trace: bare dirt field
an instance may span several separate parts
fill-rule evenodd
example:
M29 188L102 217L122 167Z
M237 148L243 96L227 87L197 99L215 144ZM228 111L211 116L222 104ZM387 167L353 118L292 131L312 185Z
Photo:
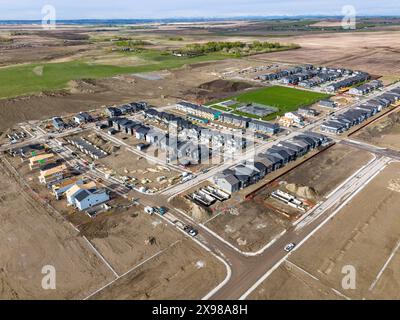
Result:
M91 297L91 299L134 299L149 300L160 299L177 300L200 299L203 297L216 286L223 281L226 275L225 268L218 260L210 256L208 252L196 245L190 239L182 239L174 243L147 262L139 266L98 293Z
M0 44L1 51L0 58L0 66L41 61L46 61L68 57L91 50L91 45L86 41L88 37L84 35L79 36L77 30L73 38L67 36L71 33L66 33L58 32L59 38L52 36L52 33L32 31L0 31L0 36L13 41Z
M375 75L384 75L388 76L395 75L400 76L400 68L396 62L400 51L400 31L380 31L376 32L339 33L319 34L308 34L290 37L290 41L301 46L301 48L297 50L283 52L271 53L254 57L258 60L261 59L268 61L278 61L294 63L309 63L332 66L337 66L351 68L357 70L363 70ZM284 41L285 37L281 39L277 38L276 41Z
M248 296L248 300L331 300L344 299L319 281L313 278L299 269L297 267L286 261L278 269L273 272L269 278L265 281L254 291Z
M183 235L176 232L173 228L160 218L153 217L143 212L143 208L139 208L117 215L100 215L88 223L80 225L81 233L86 236L110 263L119 274L123 274L136 265L148 258L170 246L174 242L182 239Z
M111 172L116 174L121 177L127 177L131 178L138 188L142 186L155 191L158 191L170 186L179 181L181 173L177 171L150 161L137 154L136 154L125 149L115 152L107 157L99 160L100 163L106 166Z
M322 152L317 156L280 178L280 182L284 185L286 190L290 192L294 189L298 189L298 187L306 187L310 189L312 196L311 200L319 201L331 191L335 189L342 182L373 158L372 154L347 146L337 144L332 147ZM297 195L304 196L302 193Z
M304 274L308 274L310 279L314 277L322 284L327 287L332 288L352 299L399 299L400 279L397 265L399 258L400 219L398 213L400 202L400 163L391 164L368 184L363 190L328 223L323 227L289 258L290 262L302 269ZM344 290L341 285L343 277L342 268L348 265L354 266L356 271L356 289ZM267 297L273 293L267 279L261 288L266 288L263 293L258 292L257 297ZM290 277L290 287L294 286L297 280ZM270 279L275 277L273 273ZM286 281L284 276L282 281ZM277 276L279 278L279 270Z
M119 275L116 283L122 282L124 286L111 293L121 299L137 298L126 293L132 291L141 296L150 299L173 299L181 287L186 285L185 298L200 299L226 277L226 267L210 254L158 216L145 214L142 206L134 206L121 197L108 202L110 210L91 218L87 215L67 207L65 199L55 200L48 189L37 183L37 171L30 172L26 163L22 163L16 158L8 158L28 182L34 193L26 188L21 191L6 174L2 174L3 181L7 181L0 190L0 209L2 225L0 229L0 239L9 244L2 252L6 262L0 273L0 298L30 298L81 299L85 298L116 279L114 271ZM49 264L55 266L57 271L57 291L46 291L41 289L41 267ZM138 272L147 274L149 265L154 274L165 274L165 281L161 281L153 275L138 277ZM65 221L53 211L48 211L39 204L44 202L48 203L65 217ZM98 253L108 262L109 268L99 258ZM137 275L133 278L123 279L126 274L131 276L132 272ZM199 284L192 287L192 277ZM77 229L73 228L67 221L71 222ZM172 254L175 258L170 260Z
M0 299L81 299L97 288L99 283L106 282L113 279L113 274L96 255L90 248L84 239L68 224L51 212L42 207L38 201L32 199L27 191L20 188L14 179L7 175L2 166L1 173L2 184L0 190L0 231L2 266L0 270ZM42 290L41 283L43 276L41 268L49 264L56 268L56 290Z
M219 209L215 218L204 224L242 251L247 252L255 252L259 250L263 247L276 236L285 230L290 225L290 221L283 216L278 215L275 211L253 200L249 201L238 202L235 204L230 200L229 206L227 202L225 209L224 207Z
M400 111L396 111L386 116L370 125L367 126L358 132L352 137L359 140L382 147L395 149L396 150L400 150L400 142L399 138L400 130Z

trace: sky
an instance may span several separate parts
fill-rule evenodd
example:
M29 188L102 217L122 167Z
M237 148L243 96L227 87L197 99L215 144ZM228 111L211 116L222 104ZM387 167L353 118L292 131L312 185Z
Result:
M342 15L342 7L348 5L353 5L358 15L400 15L400 5L399 0L278 0L144 0L22 0L0 0L0 20L40 20L45 16L41 12L44 5L52 5L56 10L57 19L138 19L145 18L154 19L190 17L188 18L203 17L274 16L323 15Z

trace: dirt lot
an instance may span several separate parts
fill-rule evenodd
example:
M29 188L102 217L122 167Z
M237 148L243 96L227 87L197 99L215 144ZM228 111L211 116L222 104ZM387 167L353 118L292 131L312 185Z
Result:
M142 186L155 191L161 190L178 182L181 175L181 173L165 166L154 163L137 154L136 154L123 148L120 150L115 152L109 156L98 161L99 162L104 165L113 173L115 173L120 176L125 176L131 178L138 188Z
M208 253L188 239L182 239L167 248L151 260L141 265L134 269L128 274L100 292L92 297L92 299L159 299L167 299L172 300L181 299L185 300L196 299L200 299L204 296L213 288L225 279L225 267Z
M396 111L386 116L370 125L367 126L351 137L359 140L382 147L395 149L396 150L400 150L400 142L399 138L400 130L400 111Z
M95 254L84 240L70 225L42 207L37 200L32 200L29 194L22 190L13 179L8 176L2 166L0 175L2 182L0 189L0 233L2 264L0 271L0 299L81 299L97 288L100 283L109 281L113 279L113 274ZM44 265L53 265L56 269L56 290L42 290L41 283L43 275L41 271Z
M254 291L248 296L248 300L329 300L344 299L337 294L328 287L303 272L295 266L293 266L290 262L286 262L276 269L269 278L265 281Z
M320 283L327 287L335 289L353 299L400 299L400 275L398 269L399 255L398 248L400 233L400 219L398 213L398 209L400 205L400 163L393 163L384 170L343 209L328 223L290 257L289 261L318 279ZM343 278L342 267L350 264L356 268L356 290L342 290L341 283ZM262 286L266 291L257 293L257 298L266 298L273 294L273 281L270 286L268 278ZM283 275L283 279L278 281L290 281L290 288L295 288L297 280L290 275L290 279L286 280L287 276ZM270 279L281 278L280 271L275 271ZM310 285L311 277L305 284Z
M160 218L151 216L143 212L143 208L132 209L124 213L109 215L100 215L91 221L80 226L81 231L93 244L97 248L116 270L118 274L122 274L142 261L167 248L174 242L182 239L183 235L176 232L173 228Z
M336 144L302 165L279 179L284 191L296 193L297 189L298 196L315 201L319 201L331 191L335 188L352 174L372 159L373 156L370 153L347 146ZM301 188L306 186L306 190Z

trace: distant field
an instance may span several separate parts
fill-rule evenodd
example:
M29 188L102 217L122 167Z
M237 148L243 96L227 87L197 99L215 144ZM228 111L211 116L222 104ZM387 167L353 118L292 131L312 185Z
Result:
M277 107L280 111L269 115L265 119L272 119L287 112L296 110L300 107L310 105L322 99L329 97L329 95L319 93L296 89L278 86L273 86L265 88L247 92L233 98L237 100L237 101L245 103L257 103Z
M74 61L57 63L31 64L2 68L0 68L0 81L2 84L0 87L0 98L4 98L37 93L43 91L48 91L66 88L70 80L75 80L89 78L93 79L110 77L120 74L147 72L179 68L186 64L192 64L207 61L220 60L229 58L229 56L217 54L210 54L202 56L190 58L183 58L170 55L163 55L155 51L148 51L136 55L145 60L145 64L133 66L117 66L97 64L90 64L83 61Z

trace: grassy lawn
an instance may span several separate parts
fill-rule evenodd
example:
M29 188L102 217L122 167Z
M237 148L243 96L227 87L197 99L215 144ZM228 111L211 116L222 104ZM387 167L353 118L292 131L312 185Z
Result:
M211 105L211 108L226 112L233 110L231 109L230 108L218 105Z
M0 81L2 84L0 87L0 98L13 97L23 95L32 94L44 91L56 90L66 88L69 80L85 79L89 78L93 79L110 77L120 74L136 73L156 71L179 68L186 64L192 64L206 61L210 61L226 59L231 57L226 55L216 54L210 54L202 56L190 58L183 58L170 55L164 55L157 51L153 50L149 50L142 53L136 53L137 56L144 59L145 63L141 65L131 66L119 66L92 64L87 63L83 61L76 61L56 63L32 64L0 68Z
M233 98L239 102L248 103L257 103L272 106L278 108L279 112L266 116L264 120L270 120L287 112L296 110L300 107L310 105L322 99L329 97L329 95L297 89L278 86L273 86L244 93ZM240 111L235 111L239 114Z

